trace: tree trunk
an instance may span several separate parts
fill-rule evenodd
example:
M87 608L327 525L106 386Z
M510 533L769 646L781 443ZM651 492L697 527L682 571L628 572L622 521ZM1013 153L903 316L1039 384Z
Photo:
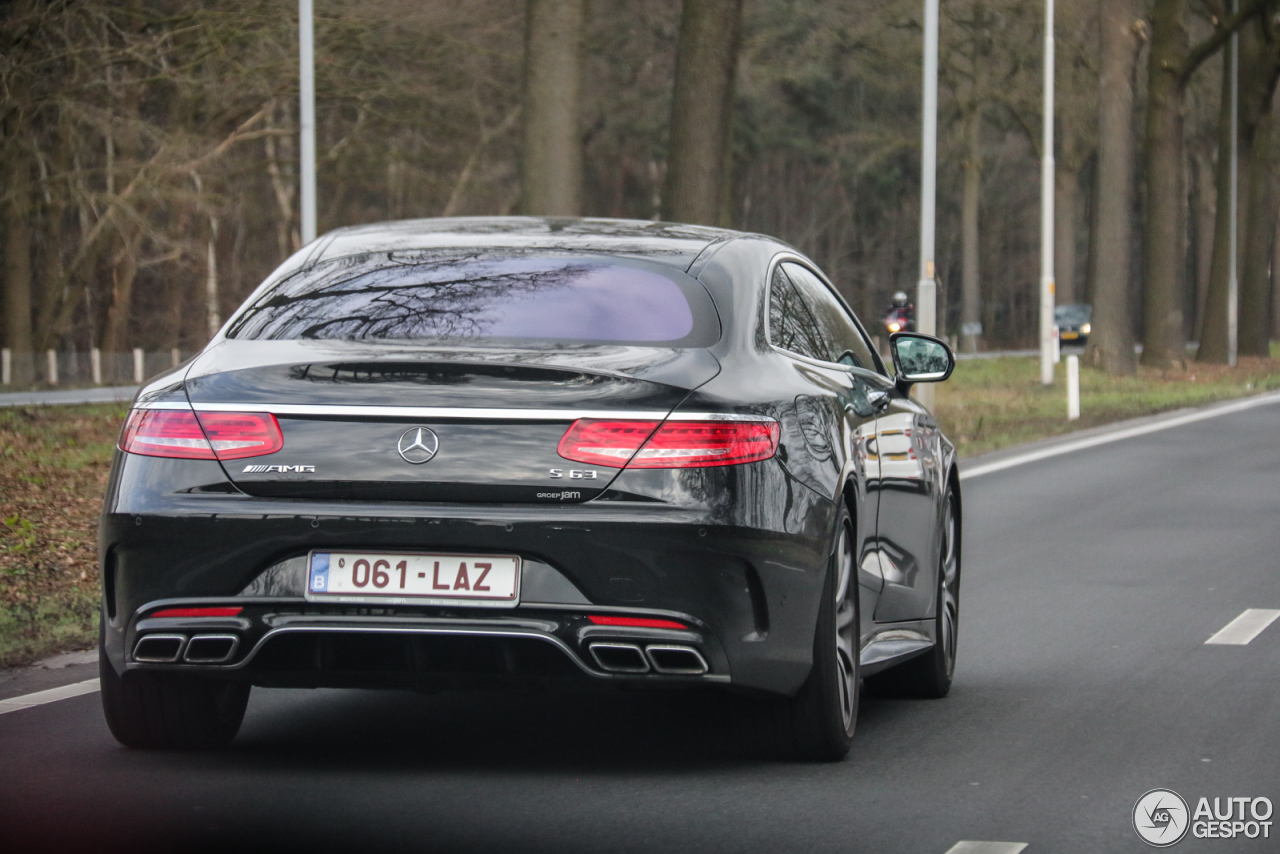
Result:
M1137 19L1132 0L1101 0L1101 71L1099 81L1099 130L1096 203L1095 294L1086 362L1113 374L1132 374L1136 371L1128 294L1131 269L1132 217L1135 193L1134 182L1133 119L1134 78L1139 44L1135 27Z
M1229 45L1224 51L1220 107L1218 127L1218 154L1215 175L1217 205L1215 214L1213 246L1211 258L1209 280L1204 302L1197 361L1207 363L1224 364L1228 362L1228 334L1227 326L1231 230L1230 197L1231 106L1231 49Z
M1247 210L1242 250L1239 289L1238 353L1243 356L1269 357L1269 288L1271 252L1276 230L1277 214L1276 170L1280 163L1276 150L1278 133L1275 112L1268 112L1260 121L1253 135L1248 182L1241 185L1246 194L1242 201Z
M1194 204L1196 251L1196 284L1194 328L1193 335L1196 341L1202 341L1205 309L1210 279L1216 215L1216 199L1215 172L1211 158L1206 155L1193 159L1195 179Z
M670 145L663 202L663 219L710 225L719 223L726 176L724 160L732 127L733 90L742 16L742 0L684 0L670 126Z
M1278 219L1273 245L1271 267L1271 295L1272 303L1271 307L1272 329L1271 338L1280 340L1280 219Z
M1066 305L1078 302L1076 290L1076 217L1079 193L1078 188L1079 171L1077 167L1069 163L1059 162L1055 176L1055 254L1056 304Z
M1278 219L1273 245L1271 267L1271 297L1272 339L1280 339L1280 219Z
M1182 302L1186 231L1186 199L1183 164L1184 146L1183 98L1185 87L1179 72L1191 49L1185 19L1184 0L1156 0L1151 11L1152 35L1148 69L1148 98L1145 145L1147 215L1145 249L1146 277L1143 290L1143 364L1163 369L1182 362L1185 357Z
M123 352L128 346L129 323L131 312L133 287L137 272L137 254L141 237L135 226L129 224L127 233L121 235L122 244L112 262L112 299L102 337L102 348L104 352L113 353Z
M11 140L8 176L9 201L5 208L4 310L5 316L5 344L13 353L13 379L16 385L30 382L32 369L31 282L31 255L32 237L30 227L31 208L29 162L15 150L16 146Z
M966 155L963 165L964 175L962 209L962 333L965 327L971 328L980 322L980 232L981 151L980 144L981 112L975 106L965 120ZM963 334L962 339L962 349L966 352L976 352L979 335Z
M1242 225L1239 294L1238 352L1241 356L1269 356L1269 266L1276 219L1277 193L1275 170L1277 166L1276 147L1280 133L1272 106L1280 65L1280 56L1275 45L1266 38L1260 21L1253 21L1241 29L1241 112L1242 136L1248 149L1248 172L1241 172L1241 203L1244 221Z
M581 130L581 86L586 0L528 0L527 6L521 210L528 215L557 216L581 216L583 190L583 156Z

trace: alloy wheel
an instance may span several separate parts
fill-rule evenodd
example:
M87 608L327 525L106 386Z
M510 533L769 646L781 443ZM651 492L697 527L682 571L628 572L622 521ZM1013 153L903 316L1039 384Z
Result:
M849 528L846 524L842 530L835 555L836 587L834 600L836 607L835 634L836 658L839 696L845 732L851 731L857 711L858 695L858 664L857 659L859 642L857 613L858 593L854 577L853 539Z

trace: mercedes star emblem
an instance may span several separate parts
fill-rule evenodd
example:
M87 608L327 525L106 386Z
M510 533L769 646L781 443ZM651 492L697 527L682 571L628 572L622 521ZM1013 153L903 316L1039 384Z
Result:
M426 463L434 457L438 448L438 438L433 431L425 427L416 427L406 430L400 437L397 448L399 454L405 461L415 465Z

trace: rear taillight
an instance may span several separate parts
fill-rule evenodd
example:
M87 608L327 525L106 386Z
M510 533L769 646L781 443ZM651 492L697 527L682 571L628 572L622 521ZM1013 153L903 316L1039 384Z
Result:
M658 426L655 422L579 420L572 425L561 441L558 450L561 456L579 462L629 468L685 468L739 464L768 459L776 453L780 432L777 423L770 421L668 421Z
M582 419L574 422L559 443L558 452L564 458L578 462L622 468L660 424L656 421L606 421Z
M121 450L140 455L175 458L232 460L274 453L283 447L283 439L276 417L269 413L197 413L187 410L134 410L130 415L119 444Z
M277 419L271 413L199 412L198 418L219 460L231 460L270 454L280 450L283 446L283 438Z
M163 457L195 459L217 459L193 411L178 410L134 410L130 415L119 444L120 450L141 455Z

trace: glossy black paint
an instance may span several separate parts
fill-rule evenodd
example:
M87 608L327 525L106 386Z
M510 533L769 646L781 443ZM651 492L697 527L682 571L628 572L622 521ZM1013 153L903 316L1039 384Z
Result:
M402 671L417 680L437 678L418 646L458 637L550 648L596 678L710 682L778 693L794 693L809 672L816 615L841 501L849 506L857 528L864 673L894 663L930 644L942 495L956 483L954 451L928 412L903 394L886 372L819 362L779 351L768 342L768 281L773 264L809 261L773 239L719 230L648 223L513 219L431 220L340 230L293 256L264 286L304 264L349 253L445 246L541 248L637 258L686 271L706 288L720 317L721 337L711 348L682 350L614 346L429 348L389 342L215 340L189 365L151 381L136 406L430 407L430 414L278 413L286 443L277 454L229 463L116 454L101 524L106 648L116 669L180 665L142 665L128 655L138 635L149 630L214 631L221 622L157 623L148 615L162 604L236 604L246 609L234 624L244 640L232 664L197 669L263 684L383 684ZM297 588L264 584L310 550L329 548L517 554L546 568L558 592L511 609L339 607L306 602ZM578 413L716 413L773 417L781 426L781 444L773 459L737 466L656 470L596 468L595 481L557 482L549 472L577 466L557 456L556 444ZM585 653L591 639L655 639L687 642L703 652L711 668L706 677L608 676ZM308 638L358 635L403 641L377 675L325 667L320 640L305 666L269 651ZM673 617L691 627L683 634L586 626L585 613ZM441 439L437 458L417 467L400 460L394 444L405 428L427 426ZM244 472L245 464L314 465L315 473ZM476 409L539 410L540 417L471 417Z

